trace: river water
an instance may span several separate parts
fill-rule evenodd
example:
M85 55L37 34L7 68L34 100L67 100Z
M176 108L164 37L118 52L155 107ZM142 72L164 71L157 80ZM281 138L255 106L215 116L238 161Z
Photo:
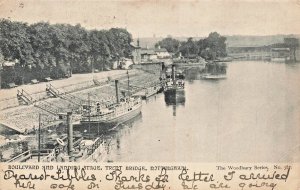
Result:
M142 114L130 122L105 135L112 138L109 154L106 161L115 162L212 162L300 162L300 142L300 64L288 64L250 61L248 62L232 62L228 64L227 73L227 79L216 81L200 80L197 71L187 77L185 92L185 102L177 105L168 105L165 101L164 94L158 94L143 103Z

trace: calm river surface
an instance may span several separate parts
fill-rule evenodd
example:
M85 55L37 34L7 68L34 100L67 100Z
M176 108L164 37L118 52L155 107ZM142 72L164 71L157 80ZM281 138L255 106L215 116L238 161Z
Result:
M107 161L120 162L151 162L155 161L164 162L281 162L291 161L299 162L300 140L300 64L292 65L280 63L256 62L233 62L228 64L227 79L218 81L196 80L186 80L185 105L167 106L163 93L151 98L143 103L142 114L132 122L107 135L113 137Z

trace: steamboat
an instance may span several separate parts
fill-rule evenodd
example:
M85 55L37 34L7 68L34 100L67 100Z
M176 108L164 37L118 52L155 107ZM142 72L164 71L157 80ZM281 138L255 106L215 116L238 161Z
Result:
M184 82L185 77L183 73L180 71L176 71L176 69L175 65L172 65L172 69L171 71L169 70L166 71L166 77L165 81L164 88L165 99L167 99L173 102L181 101L185 94L184 87L185 89L185 80Z
M116 96L117 102L115 103L103 105L99 102L98 101L94 107L90 105L84 109L81 120L81 124L101 124L107 126L112 126L117 124L122 123L138 115L141 111L142 104L141 99L141 98L137 96L133 96L129 95L121 98L119 98L118 80L116 80L115 83L116 92Z

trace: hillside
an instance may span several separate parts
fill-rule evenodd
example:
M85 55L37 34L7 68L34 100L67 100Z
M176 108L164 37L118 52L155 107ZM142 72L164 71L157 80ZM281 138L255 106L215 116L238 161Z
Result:
M227 46L229 47L233 47L254 46L261 46L273 44L278 43L282 43L284 38L289 37L295 37L300 38L300 35L293 35L295 34L288 35L284 35L278 34L280 35L260 36L254 36L238 35L226 36L227 40ZM155 37L157 38L151 37L146 37L144 38L139 38L141 47L147 47L152 48L159 41L163 39L163 37ZM183 41L187 39L189 37L172 37L178 40ZM199 37L193 37L194 40L198 40L202 38ZM134 39L134 43L136 44L137 39Z
M279 35L261 36L244 36L240 35L226 36L227 38L227 43L228 47L233 47L254 46L261 46L273 44L278 43L283 43L284 38L291 37L293 37L300 38L300 35L294 35L290 34L292 35Z

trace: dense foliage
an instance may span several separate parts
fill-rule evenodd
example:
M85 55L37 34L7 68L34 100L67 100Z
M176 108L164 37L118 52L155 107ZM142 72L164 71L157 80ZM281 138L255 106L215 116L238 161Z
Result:
M162 39L162 40L157 43L156 43L155 47L157 48L158 47L164 48L169 52L175 53L179 50L180 42L177 40L170 37L169 37Z
M284 38L284 43L286 46L287 47L291 49L289 50L291 50L294 61L296 61L296 49L299 48L299 40L296 38Z
M210 33L208 37L194 42L193 38L188 38L187 41L183 41L181 42L177 40L170 37L164 39L158 42L156 45L166 49L171 52L176 53L180 52L184 57L199 56L200 56L208 60L213 60L219 57L223 57L227 55L226 52L226 37L222 36L216 32L212 32L214 33Z
M58 78L70 76L73 73L78 73L91 72L92 68L102 70L112 67L112 61L120 57L129 57L131 52L130 45L132 41L132 36L127 30L118 28L113 28L109 30L87 30L79 25L74 26L67 24L56 24L52 25L46 22L42 22L30 25L26 23L12 21L5 19L0 19L0 51L5 60L12 61L17 60L16 64L12 71L7 71L10 75L3 73L3 76L8 76L1 81L4 82L15 82L19 84L28 82L32 79L36 79L41 80L47 77Z

